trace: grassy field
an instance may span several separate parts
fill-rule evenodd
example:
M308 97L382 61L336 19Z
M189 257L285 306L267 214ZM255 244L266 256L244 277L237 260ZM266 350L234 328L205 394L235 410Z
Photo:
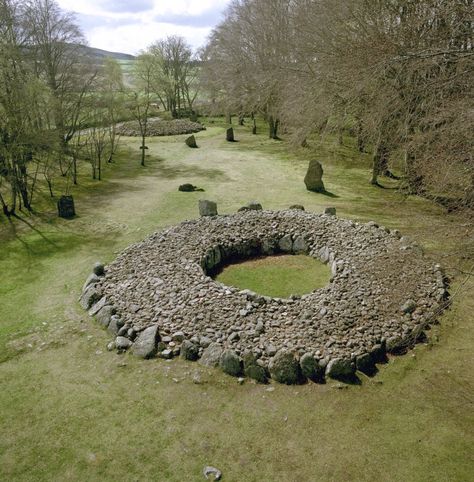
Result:
M291 295L303 295L328 284L331 276L329 267L317 260L308 256L300 255L279 255L259 258L226 266L216 277L216 280L224 284L242 289L249 289L260 294L274 297L287 298Z
M474 481L474 376L473 283L458 272L467 266L466 253L472 253L473 239L462 217L445 215L442 209L422 199L402 196L393 189L380 190L369 185L369 159L357 159L352 146L336 147L331 140L313 144L311 150L288 152L284 143L249 134L246 128L237 129L237 143L225 143L223 126L216 125L196 135L200 149L187 149L182 137L150 139L146 168L139 168L139 141L125 138L118 161L106 169L102 183L83 180L74 192L78 217L71 221L58 220L47 197L41 198L42 214L28 217L11 225L0 217L0 481L120 480L127 481L200 481L205 464L220 468L226 481ZM235 379L192 363L158 360L144 361L106 351L109 336L88 318L76 303L82 284L95 260L111 261L126 246L165 226L197 216L197 200L204 197L217 201L220 213L232 213L252 199L261 202L265 208L281 209L297 203L319 213L327 206L336 206L340 216L364 221L375 220L391 228L397 228L419 242L430 256L444 264L454 277L452 308L429 333L429 341L402 357L392 358L372 380L361 375L361 385L311 384L290 387L274 384L269 387L247 382L241 387ZM326 186L332 197L307 192L302 182L308 159L316 156L324 165ZM176 187L187 181L204 188L204 193L180 193ZM197 375L202 383L192 383Z

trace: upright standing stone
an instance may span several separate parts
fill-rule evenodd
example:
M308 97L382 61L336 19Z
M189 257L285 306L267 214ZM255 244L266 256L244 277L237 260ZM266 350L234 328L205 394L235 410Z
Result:
M218 214L217 209L217 205L215 202L207 200L199 200L199 210L200 216L215 216Z
M229 142L235 142L234 133L234 131L232 127L230 128L228 128L226 132L226 140Z
M323 174L323 170L322 166L320 162L316 160L312 160L309 164L307 172L304 180L307 190L320 193L325 192L325 188L322 180Z
M198 147L196 141L195 137L196 136L192 135L186 139L185 142L188 147L192 148L196 148Z
M62 218L69 219L74 217L76 213L75 212L75 208L74 203L73 196L68 196L64 195L60 197L57 203L58 212L58 216Z

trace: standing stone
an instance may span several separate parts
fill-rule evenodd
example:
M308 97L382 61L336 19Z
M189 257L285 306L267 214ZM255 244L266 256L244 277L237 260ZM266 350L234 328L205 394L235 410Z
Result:
M62 218L69 219L73 218L75 215L75 209L73 196L68 196L62 195L57 203L58 212L58 216Z
M207 200L199 200L199 212L201 217L206 216L215 216L218 214L217 209L217 205L215 202Z
M322 166L320 162L316 160L312 160L309 164L307 172L304 180L307 190L321 193L325 192L325 188L322 179L323 174L323 170Z
M269 370L272 378L281 383L288 384L286 385L296 384L300 382L302 378L301 370L298 361L292 353L284 350L280 350L271 361L269 365Z
M234 133L234 131L232 127L230 128L228 128L226 132L226 140L229 142L235 142Z
M196 142L195 136L193 135L192 135L186 139L185 142L188 147L193 148L197 148L198 146Z
M224 371L224 373L228 374L232 376L238 376L242 373L242 368L240 359L234 351L230 350L225 350L222 354L219 363L220 368Z
M154 325L147 328L141 332L135 341L133 346L132 353L136 356L147 359L152 358L156 355L158 349L157 347L160 340L159 330L157 325Z

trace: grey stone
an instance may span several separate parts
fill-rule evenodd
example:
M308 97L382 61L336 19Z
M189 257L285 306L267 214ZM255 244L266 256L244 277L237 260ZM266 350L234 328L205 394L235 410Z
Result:
M405 313L410 314L414 312L417 306L415 302L413 300L409 300L405 302L401 308L401 311Z
M285 235L279 240L278 245L280 250L284 252L292 252L293 248L293 244L292 240L291 235Z
M188 340L184 340L181 346L180 353L180 355L183 359L191 361L196 361L199 357L199 348L195 344Z
M88 313L90 317L91 316L95 316L106 304L107 306L107 297L103 296L100 300L93 304Z
M185 142L188 147L193 148L198 148L197 143L194 135L192 135L186 139Z
M309 164L307 172L305 176L304 180L307 190L321 193L325 192L324 184L322 180L323 174L323 170L322 166L320 162L316 160L312 160Z
M174 355L173 350L169 349L165 349L160 353L160 357L166 359L172 359Z
M97 276L103 276L105 273L105 268L104 264L100 262L96 262L93 267L93 273Z
M300 365L303 376L315 382L321 382L324 378L324 368L320 367L317 361L312 354L306 353L300 359Z
M334 207L326 207L324 213L324 214L332 216L336 216L336 208Z
M118 335L120 328L123 327L123 320L117 315L113 315L107 328L107 329L110 333L114 335Z
M82 295L80 298L80 304L83 309L88 310L92 307L92 305L98 301L99 301L100 297L100 295L94 285L90 285L87 289Z
M132 353L136 356L146 359L152 358L156 356L158 349L158 343L160 340L158 325L153 325L140 332L135 341L132 349Z
M108 327L111 321L112 316L114 315L116 311L114 307L110 305L105 305L100 311L99 310L95 316L96 320L104 327Z
M274 345L270 344L269 344L265 346L265 350L268 356L271 357L277 354L277 350Z
M183 332L181 331L175 332L172 336L173 341L180 342L182 342L185 338L185 336Z
M212 342L212 341L209 337L203 336L199 338L199 345L204 348L210 347L209 346Z
M268 376L267 371L263 366L258 365L258 361L254 354L248 353L243 356L244 373L246 377L253 379L260 383L264 384L268 382Z
M219 361L219 365L223 372L232 376L239 376L242 372L242 368L240 359L234 351L230 350L223 351Z
M82 291L85 292L87 288L91 285L95 285L100 279L96 274L92 273L93 274L90 274L83 286Z
M326 376L335 379L345 380L349 379L354 376L355 372L355 364L348 359L337 358L329 361L329 362L326 368Z
M203 352L199 362L201 364L208 367L218 367L220 360L223 350L221 346L216 343L211 343Z
M218 214L217 209L217 205L215 202L207 200L199 200L199 210L200 216L215 216Z
M132 342L132 341L127 338L122 336L118 336L115 340L115 344L117 349L121 350L125 350L131 347L133 343Z
M271 361L269 365L269 370L272 378L281 383L290 385L301 382L302 376L300 366L293 353L284 350L280 350Z
M305 240L303 236L297 236L294 241L293 244L293 252L296 253L307 253L309 248L308 244Z

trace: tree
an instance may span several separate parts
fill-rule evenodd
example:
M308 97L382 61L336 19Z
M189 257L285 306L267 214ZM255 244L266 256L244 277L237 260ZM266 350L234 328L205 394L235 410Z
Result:
M146 52L149 56L153 66L152 77L153 92L157 95L163 108L167 111L171 111L174 117L180 117L182 110L193 112L193 105L198 94L197 77L197 67L193 57L193 53L191 48L182 37L176 36L171 36L156 42L149 46Z
M84 54L83 46L86 42L81 30L77 25L73 14L62 11L55 0L29 0L25 2L24 17L24 23L28 41L28 53L37 78L46 84L50 91L51 99L47 128L56 130L60 142L59 163L62 174L66 175L71 165L70 161L71 153L68 146L75 133L84 128L82 112L85 98L90 91L97 73L97 69L93 67L89 60Z

